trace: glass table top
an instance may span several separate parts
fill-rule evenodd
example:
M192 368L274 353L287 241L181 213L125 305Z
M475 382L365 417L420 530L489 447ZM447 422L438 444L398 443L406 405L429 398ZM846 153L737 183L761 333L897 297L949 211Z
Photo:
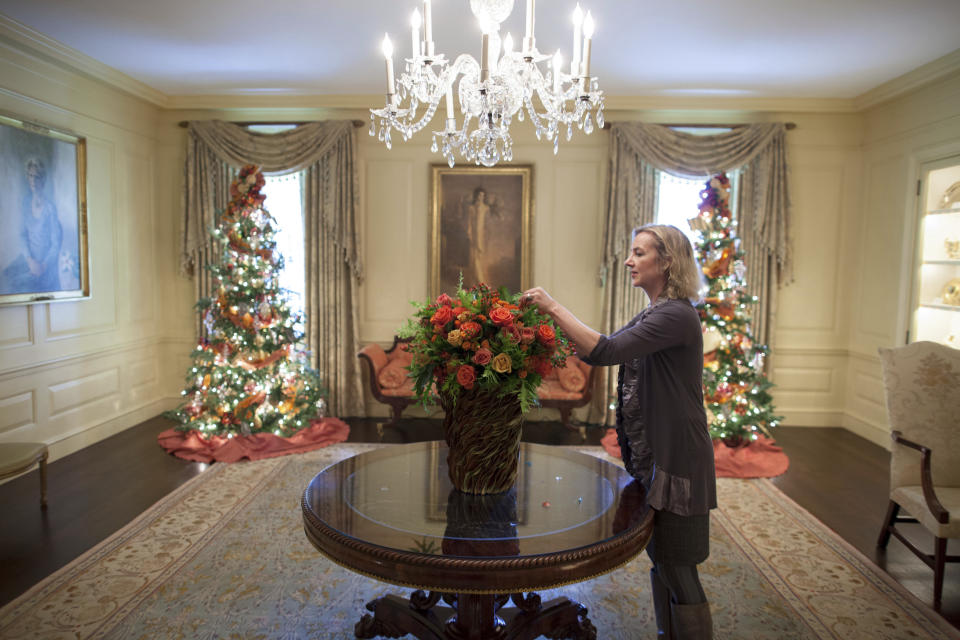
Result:
M559 447L522 443L516 485L508 492L483 497L454 491L447 474L445 442L426 442L380 448L331 465L314 477L305 493L305 506L328 527L346 536L381 547L418 553L476 557L528 556L570 550L602 542L641 523L648 511L643 490L622 468L595 457Z

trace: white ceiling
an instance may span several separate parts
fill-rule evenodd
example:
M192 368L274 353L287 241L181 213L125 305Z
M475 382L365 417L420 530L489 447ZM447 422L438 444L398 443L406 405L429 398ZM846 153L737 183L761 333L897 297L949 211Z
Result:
M597 24L593 45L592 71L608 94L619 96L718 96L756 98L851 98L960 48L960 0L580 0L584 9L591 9ZM385 73L378 42L389 31L400 56L410 54L409 14L420 3L408 0L276 0L269 2L239 0L0 0L1 13L169 96L224 94L328 95L369 95L382 93ZM451 58L464 51L479 56L480 35L467 0L433 0L434 35L438 50ZM570 16L575 0L540 0L536 6L536 39L541 52L561 51L568 61L572 43ZM524 0L518 0L503 28L518 40L524 29Z

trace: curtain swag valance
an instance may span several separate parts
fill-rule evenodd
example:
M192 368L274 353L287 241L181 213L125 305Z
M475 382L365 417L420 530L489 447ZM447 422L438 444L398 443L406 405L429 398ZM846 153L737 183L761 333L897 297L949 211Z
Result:
M351 121L328 121L307 123L279 133L265 133L255 132L235 123L216 120L189 122L184 181L183 203L184 219L181 252L181 274L195 275L198 252L209 244L209 230L216 222L216 214L227 205L230 179L233 171L247 164L257 164L266 174L291 173L310 168L316 169L326 178L319 205L324 228L336 236L335 240L357 278L362 278L362 269L352 228L343 218L352 221L356 178L353 165L354 129ZM350 192L348 212L333 196L342 189ZM344 184L330 184L331 180L348 182Z
M632 166L625 156L635 156L639 162L681 177L697 178L740 169L743 173L740 226L739 233L742 239L750 239L774 261L776 268L776 281L782 284L792 279L789 231L789 202L786 153L786 123L759 123L735 128L728 132L712 135L698 135L677 131L665 125L632 122L611 124L610 169L620 175L611 175L610 212L618 224L608 228L604 243L606 266L615 266L625 248L624 241L637 219L636 213L630 211L635 198L618 191L635 181L621 174Z
M784 143L786 123L760 123L735 128L723 133L711 135L698 135L676 130L664 125L644 123L616 123L611 126L611 135L619 138L645 161L658 169L678 176L690 178L705 177L739 168L750 163L761 154L770 153L771 148Z

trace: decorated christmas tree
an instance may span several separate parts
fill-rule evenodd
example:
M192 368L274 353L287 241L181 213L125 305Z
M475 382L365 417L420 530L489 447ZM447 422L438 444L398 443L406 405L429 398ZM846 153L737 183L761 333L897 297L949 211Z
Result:
M746 269L729 207L730 181L724 173L709 179L700 194L702 199L697 217L690 220L691 228L701 234L696 249L708 288L703 304L699 308L704 337L704 399L711 436L732 446L757 439L760 434L770 436L769 429L776 426L781 417L776 416L769 391L772 386L765 374L763 365L768 347L755 342L749 326L749 307L758 300L746 292Z
M279 287L278 277L283 263L274 239L276 221L263 206L265 196L260 192L265 180L256 166L249 165L242 168L231 186L231 201L221 215L218 226L211 233L222 249L220 263L209 267L215 279L215 297L201 299L197 304L208 333L192 354L193 363L187 374L183 405L165 415L177 421L179 431L198 431L202 437L223 436L230 437L263 432L288 437L309 426L314 418L322 417L324 402L321 381L316 371L310 368L301 344L303 335L297 328L300 316L289 307L287 293Z

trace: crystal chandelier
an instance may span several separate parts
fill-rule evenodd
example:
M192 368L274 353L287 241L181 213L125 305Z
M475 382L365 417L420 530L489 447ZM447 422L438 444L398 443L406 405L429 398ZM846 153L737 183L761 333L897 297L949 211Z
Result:
M396 130L405 141L425 127L433 118L441 100L445 100L445 130L433 132L431 150L442 154L452 168L456 157L489 167L501 160L512 161L512 143L509 127L514 117L523 122L525 111L534 126L538 140L551 141L557 154L562 131L570 141L575 126L590 135L595 125L603 127L604 98L596 78L590 76L590 55L594 24L590 11L584 15L578 3L573 14L573 55L567 73L559 50L553 55L541 54L536 47L534 35L534 0L526 0L526 32L519 50L515 51L511 34L500 40L500 25L512 12L514 0L470 0L471 10L478 20L482 34L480 62L468 54L461 54L451 64L442 53L435 52L432 29L431 0L423 0L423 16L415 9L411 18L411 57L407 58L398 83L394 78L393 45L385 34L382 47L386 62L387 90L384 108L371 110L370 132L391 148L391 131ZM454 91L464 120L458 127L454 107ZM547 72L541 72L540 64L550 60Z

